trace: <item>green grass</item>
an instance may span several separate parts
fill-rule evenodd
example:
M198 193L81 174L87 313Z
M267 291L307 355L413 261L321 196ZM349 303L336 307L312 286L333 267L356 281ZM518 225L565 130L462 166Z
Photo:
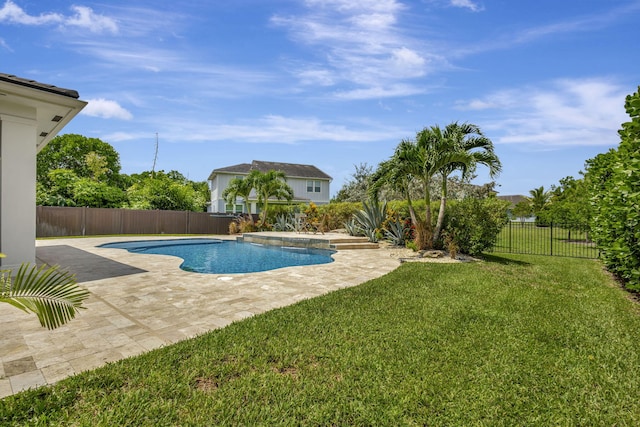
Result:
M554 255L587 258L598 258L599 252L594 243L589 241L587 232L572 230L559 226L547 227L539 227L532 223L511 222L505 226L498 236L493 252L500 253L512 253L542 255Z
M101 425L136 426L183 425L444 425L449 426L640 425L640 317L638 306L603 272L600 263L594 260L513 255L487 257L486 262L461 264L407 263L382 278L260 315L211 333L64 380L54 386L25 392L0 400L0 425Z

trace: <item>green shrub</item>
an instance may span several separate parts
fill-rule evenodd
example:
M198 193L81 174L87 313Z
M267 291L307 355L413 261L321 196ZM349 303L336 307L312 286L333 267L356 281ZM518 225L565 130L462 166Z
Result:
M345 222L352 218L355 213L362 209L362 203L358 202L339 202L333 203L318 206L318 212L322 215L326 215L327 225L330 230L340 229L344 227Z
M322 205L313 204L313 209L310 204L305 203L299 204L275 204L270 206L267 221L270 224L276 224L281 216L290 217L294 217L296 213L304 213L312 208L314 214L318 219L322 219L326 230L332 230L344 228L344 223L353 217L353 214L362 209L362 204L358 202L341 202Z
M640 211L638 207L640 203L640 86L637 92L626 97L625 108L632 120L623 124L619 133L621 140L619 147L588 161L585 179L591 187L594 212L591 225L592 237L601 250L603 262L609 270L624 280L627 288L631 290L640 291Z
M458 248L460 252L472 255L477 255L493 247L499 234L503 227L508 221L507 210L511 203L491 197L484 199L467 198L461 201L452 201L448 206L448 215L446 219L445 234L449 240L448 243Z
M401 201L388 201L388 208L397 214L401 218L410 218L410 215L408 203L405 199ZM425 218L425 203L423 199L422 199L412 201L412 205L416 214L419 218ZM432 201L430 208L431 207L433 226L437 218L439 206L439 201Z

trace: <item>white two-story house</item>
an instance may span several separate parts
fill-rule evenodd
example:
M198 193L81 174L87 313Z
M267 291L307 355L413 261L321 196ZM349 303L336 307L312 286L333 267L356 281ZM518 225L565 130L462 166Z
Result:
M316 167L311 165L261 161L254 160L250 163L246 163L215 169L211 173L208 179L211 195L211 203L209 211L216 213L258 213L257 198L253 190L247 203L250 207L250 212L243 212L244 208L243 200L239 197L235 204L227 204L222 195L232 179L245 177L253 170L258 170L262 172L273 170L284 172L287 184L292 188L294 197L291 203L307 203L312 202L319 205L330 203L330 187L331 177Z

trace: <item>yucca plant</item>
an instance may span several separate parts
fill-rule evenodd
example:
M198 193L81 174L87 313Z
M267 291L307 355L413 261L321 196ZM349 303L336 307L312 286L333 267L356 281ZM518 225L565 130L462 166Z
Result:
M275 220L273 224L273 231L297 231L295 221L292 215L288 214L283 214L276 216Z
M362 229L354 218L351 218L344 223L344 227L347 232L350 236L362 236L364 235Z
M81 305L89 295L88 291L79 287L76 282L74 274L60 270L58 266L51 267L44 265L39 267L29 264L22 264L13 279L9 270L0 271L0 302L7 303L26 312L32 312L36 314L42 326L50 329L54 329L66 323L75 317L76 313L81 309L86 309ZM0 257L5 257L1 253Z
M363 234L372 242L378 242L378 234L382 228L386 214L386 203L380 204L372 201L371 203L363 202L363 209L353 215L356 222L361 229Z
M406 242L406 239L408 227L404 224L406 223L397 217L396 219L387 223L385 231L385 236L393 245L400 246L404 246Z

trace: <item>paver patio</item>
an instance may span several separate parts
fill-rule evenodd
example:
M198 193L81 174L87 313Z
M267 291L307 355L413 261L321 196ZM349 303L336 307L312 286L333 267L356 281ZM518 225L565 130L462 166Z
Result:
M182 259L163 255L134 254L122 249L98 248L103 243L131 240L170 239L166 237L129 236L41 240L36 242L38 262L57 265L76 274L79 284L89 290L91 295L85 304L87 308L68 324L52 331L41 327L36 317L5 304L0 306L0 398L28 388L54 383L66 377L213 330L253 315L342 288L354 286L392 271L400 264L397 260L376 249L345 250L334 253L334 263L300 267L292 267L257 273L223 275L191 273L178 269ZM340 237L329 235L313 235L314 239ZM227 239L231 236L201 236Z

